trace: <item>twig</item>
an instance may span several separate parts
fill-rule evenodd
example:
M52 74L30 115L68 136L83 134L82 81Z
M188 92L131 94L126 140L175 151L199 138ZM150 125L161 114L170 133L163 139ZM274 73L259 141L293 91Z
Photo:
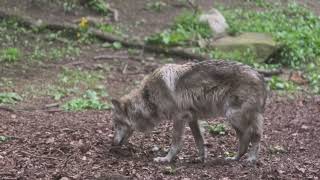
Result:
M187 167L183 166L181 166L177 168L176 167L175 171L178 171Z
M100 56L96 56L95 55L94 60L100 60L105 59L110 60L108 59L112 60L116 60L114 59L120 60L118 59L125 60L130 60L141 61L145 60L145 58L138 56L140 57L128 56L112 55L98 55Z
M129 59L129 56L124 56L110 55L98 55L100 56L96 56L95 55L94 60L107 59Z
M0 172L0 176L3 176L1 177L6 176L13 176L11 177L15 176L15 174L8 172ZM15 179L14 177L13 179Z
M59 103L54 103L50 104L46 104L45 107L45 108L49 108L58 107L59 105Z
M127 70L128 64L126 63L122 71L122 74L126 74Z
M195 4L193 0L187 0L187 2L192 9L194 10L194 14L197 14L195 13L199 12L199 6Z
M32 156L35 157L44 159L48 159L59 160L59 161L62 159L54 158L56 157L42 156L35 155L33 154L25 151L21 151L20 149L20 152L26 155Z
M66 159L64 160L62 168L64 168L68 165L67 164L71 157L73 157L75 154L76 153L68 155Z
M81 60L77 61L75 61L69 62L64 64L64 66L75 66L80 65L85 63L85 61Z

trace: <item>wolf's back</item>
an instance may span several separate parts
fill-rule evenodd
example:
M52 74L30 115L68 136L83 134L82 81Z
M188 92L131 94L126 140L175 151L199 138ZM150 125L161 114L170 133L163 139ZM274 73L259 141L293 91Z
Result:
M182 96L179 98L181 102L185 99L189 99L188 102L196 103L200 104L209 100L213 103L225 101L226 98L237 97L242 101L246 101L253 104L257 104L258 108L263 111L266 98L267 92L263 76L249 66L233 61L217 60L215 61L206 61L195 63L189 63L181 65L183 70L176 81L175 88L176 94Z

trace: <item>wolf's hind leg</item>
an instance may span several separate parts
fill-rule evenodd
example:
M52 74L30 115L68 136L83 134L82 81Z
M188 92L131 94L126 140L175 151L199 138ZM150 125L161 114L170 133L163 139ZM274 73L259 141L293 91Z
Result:
M201 132L198 121L196 120L191 120L193 121L189 121L189 125L195 140L198 150L199 156L199 160L202 162L204 162L207 157L207 153L206 148L204 145L204 138L202 133Z
M239 140L238 151L237 155L235 156L235 160L238 160L247 152L250 141L250 131L251 130L247 129L243 132L239 132L241 133L238 135Z
M178 154L182 147L183 135L184 134L185 122L184 120L175 120L173 126L172 143L170 149L168 153L165 157L158 157L154 158L154 161L157 162L171 162L176 155Z
M251 137L251 129L249 126L249 122L248 120L241 109L229 109L227 113L227 117L232 126L235 130L238 138L238 151L236 156L235 157L227 158L228 159L234 160L238 160L247 152L249 145Z
M263 117L260 113L255 116L256 119L253 122L252 127L251 144L252 145L249 154L247 161L250 163L254 163L257 161L260 148L260 143L263 133Z

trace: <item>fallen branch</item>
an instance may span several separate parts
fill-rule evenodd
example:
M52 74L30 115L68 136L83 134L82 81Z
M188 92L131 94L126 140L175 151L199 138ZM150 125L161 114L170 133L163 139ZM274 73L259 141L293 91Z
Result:
M158 53L190 59L195 59L202 60L209 59L209 57L202 55L193 53L188 50L181 48L168 48L157 46L149 45L142 42L136 41L132 41L119 37L113 35L94 28L89 28L88 33L97 38L101 40L113 43L114 42L120 42L123 46L131 48L142 49L151 52ZM77 25L68 23L48 23L41 20L36 20L30 17L26 16L20 16L16 14L11 14L0 10L0 19L3 18L10 19L14 19L23 25L30 28L39 29L48 29L53 31L57 31L66 30L78 32L79 28Z
M129 59L132 57L126 56L121 56L115 55L111 55L105 54L107 55L100 55L96 56L93 58L94 60L107 59Z
M146 44L140 41L134 41L116 36L113 35L94 28L89 28L88 31L91 35L103 41L106 41L111 43L116 42L120 42L124 47L140 49L151 52L160 54L164 54L183 58L201 61L211 59L207 56L190 52L191 50L186 49L177 47L172 47L168 48L157 46ZM77 25L68 23L47 23L41 20L35 20L27 16L20 16L16 14L11 14L0 10L0 18L14 19L23 25L31 28L42 29L48 29L54 31L66 30L78 32L79 28ZM267 71L261 70L257 71L265 76L269 76L281 74L282 72L281 70ZM95 59L99 59L103 57L95 57ZM192 1L188 1L188 2L192 4ZM10 111L9 109L6 110Z

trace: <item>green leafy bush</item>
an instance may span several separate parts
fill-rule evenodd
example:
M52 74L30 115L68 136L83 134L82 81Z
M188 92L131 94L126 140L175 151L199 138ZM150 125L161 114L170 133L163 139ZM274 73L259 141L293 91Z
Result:
M88 4L89 7L95 11L104 15L107 15L109 12L109 4L107 3L103 0L89 0L87 4Z
M275 6L261 12L240 9L224 10L222 11L226 18L230 26L230 31L243 32L267 32L272 34L276 39L279 42L284 46L280 58L283 64L293 67L298 67L303 64L307 63L320 56L320 20L318 16L316 16L310 11L296 3L292 3L287 6Z
M147 5L146 3L147 9L152 10L159 12L165 7L168 6L165 2L159 1L155 1L157 2L148 2Z
M208 38L212 36L212 31L207 23L201 22L199 20L199 14L194 14L190 12L186 12L181 15L177 17L173 26L169 29L165 30L162 32L151 36L146 39L147 43L151 44L170 45L168 46L177 45L184 45L191 41L195 41L198 39L204 38Z
M71 100L67 102L63 105L63 109L67 110L68 111L78 111L86 109L99 109L97 110L107 109L111 107L111 106L101 102L100 99L95 91L89 90L80 98L76 98Z
M221 59L234 60L250 65L255 65L255 61L256 55L249 49L245 50L247 51L242 51L236 50L229 52L225 52L217 50L214 50L210 51L210 57L214 59Z

